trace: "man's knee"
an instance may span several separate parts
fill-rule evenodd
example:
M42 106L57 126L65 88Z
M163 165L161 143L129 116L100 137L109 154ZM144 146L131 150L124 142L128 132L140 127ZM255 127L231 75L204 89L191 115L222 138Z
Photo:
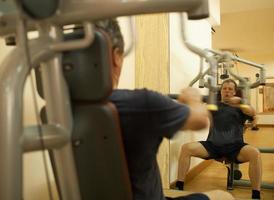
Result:
M249 146L245 146L244 152L242 152L240 156L241 156L243 160L250 161L256 161L261 159L261 154L258 148L248 145Z
M193 143L186 143L182 145L181 148L181 155L186 156L191 156L191 147L192 149L191 144Z
M253 147L250 151L250 160L257 160L261 159L261 154L258 148Z
M204 151L202 146L200 142L190 142L192 143L187 143L182 145L181 150L181 155L186 156L200 156L201 153L199 152Z

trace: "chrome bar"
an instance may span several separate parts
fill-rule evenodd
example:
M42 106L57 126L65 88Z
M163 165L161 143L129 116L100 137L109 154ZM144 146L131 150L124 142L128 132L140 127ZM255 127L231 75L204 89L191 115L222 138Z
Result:
M69 136L68 131L59 125L55 125L51 124L52 125L43 125L39 127L36 125L25 127L22 139L24 152L34 151L39 150L46 150L42 148L51 149L60 148L69 142ZM39 134L40 130L42 133L42 139ZM43 141L44 146L43 144L42 146L41 138Z
M63 25L63 21L67 19L64 18L70 18L66 20L69 21L77 19L83 20L83 18L94 19L110 18L112 17L133 15L144 14L156 13L163 12L181 12L185 11L188 12L190 19L201 19L209 16L208 0L142 0L108 0L104 1L98 0L91 0L79 1L71 0L64 4L60 11L63 17L54 19L55 23L56 22L60 21Z
M208 108L212 110L216 110L218 108L214 105L216 105L216 93L218 89L217 82L217 61L213 56L209 56L208 52L190 43L187 37L186 30L186 25L188 17L187 12L186 14L185 12L181 14L181 33L184 43L189 50L198 55L206 59L210 66L208 70L209 79L208 80L209 95L208 102Z
M233 184L236 186L240 186L251 187L251 182L248 180L233 180ZM268 189L274 189L274 183L270 183L262 182L261 184L261 188Z
M260 147L258 148L261 153L274 153L274 148L268 148L264 147L266 148L262 147Z
M240 62L248 65L253 66L257 68L262 69L264 68L264 65L255 63L244 59L238 57L233 55L229 52L222 52L215 50L210 49L206 49L207 51L212 53L216 55L219 55L224 56L224 55L231 60Z
M0 140L0 199L7 199L18 200L22 198L22 158L23 148L21 142L21 138L23 131L22 110L23 92L25 80L30 71L30 66L24 65L25 61L23 56L22 48L17 47L9 54L3 62L0 68L0 111L0 130L1 128ZM48 49L49 40L43 39L45 40L34 40L29 43L30 51L32 56L31 59L32 66L37 66L39 62L50 58L54 54Z
M247 96L248 90L250 88L254 88L259 86L260 85L264 85L266 81L265 74L265 69L264 65L259 64L249 61L242 59L236 56L234 56L229 52L222 52L210 49L207 49L205 50L211 53L215 55L213 56L220 56L220 62L224 62L225 63L231 61L235 61L243 63L260 69L260 78L253 83L249 83L242 77L233 73L229 66L226 68L232 76L239 80L243 85L242 84L242 88L244 88L244 93L246 93L245 96Z
M208 74L210 70L210 68L209 68L203 72L200 79L199 80L199 88L205 88L203 87L209 88L209 86L207 82L205 82L203 78L204 78L204 76Z
M199 72L195 78L194 76L194 78L189 84L190 87L194 85L197 81L203 77L203 59L204 58L200 57L200 65Z
M264 81L260 79L255 82L251 84L250 83L250 88L253 89L259 87L261 85L265 85L265 79Z
M237 61L248 65L261 69L265 68L264 67L264 65L255 63L244 59L240 58L236 56L231 56L231 59L235 61Z
M187 35L187 26L188 14L185 12L184 11L181 15L181 35L183 39L183 41L187 48L194 53L200 56L201 57L203 57L207 59L207 57L208 53L202 49L190 43L188 38Z
M104 1L100 0L87 0L83 1L79 0L70 0L64 1L61 7L56 15L46 20L48 23L62 26L63 25L81 23L84 21L91 21L108 18L112 18L122 16L156 13L165 12L188 12L189 18L192 19L200 19L208 17L209 13L208 0L139 0L108 0ZM16 24L17 18L19 14L18 11L4 14L5 15L0 15L0 36L14 34L16 30ZM33 30L37 21L31 20L30 19L29 23L29 30Z
M68 137L71 138L72 124L73 124L72 117L69 95L67 86L63 76L63 71L62 67L61 54L57 54L53 59L46 62L41 65L42 84L43 88L44 98L46 102L46 111L47 119L49 124L59 124L67 130L69 134ZM66 200L80 200L80 191L77 177L71 144L70 142L61 148L55 149L52 152L54 162L56 171L57 178L57 182L60 188L61 197L59 198ZM50 35L51 32L55 34L50 36L57 42L62 41L62 29L59 27L53 27L49 25L48 27L44 26L39 29L39 33L41 36L46 35Z
M64 51L78 49L85 48L87 47L93 42L94 38L94 29L92 24L88 22L84 22L84 37L83 39L79 39L70 41L65 41L53 43L50 47L52 50L57 51Z

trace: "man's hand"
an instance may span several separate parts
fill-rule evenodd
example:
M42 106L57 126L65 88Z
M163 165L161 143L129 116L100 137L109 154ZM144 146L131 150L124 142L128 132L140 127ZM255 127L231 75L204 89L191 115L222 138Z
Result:
M226 101L225 102L234 107L236 107L240 106L241 102L242 99L239 97L235 97L237 96L226 99Z
M207 127L208 125L208 121L210 113L208 111L206 106L202 101L202 97L200 94L199 90L194 88L189 87L182 90L180 95L178 99L178 101L184 104L188 105L190 112L188 117L182 128L184 130L188 130L186 129L193 130L199 130Z
M198 89L190 87L186 88L182 90L180 95L179 96L178 101L185 104L200 103L202 102L202 97Z
M224 102L226 103L233 107L237 107L241 109L243 113L247 114L245 115L254 116L255 114L255 110L249 105L242 105L241 102L242 104L242 99L239 97L232 97L226 100L228 101Z

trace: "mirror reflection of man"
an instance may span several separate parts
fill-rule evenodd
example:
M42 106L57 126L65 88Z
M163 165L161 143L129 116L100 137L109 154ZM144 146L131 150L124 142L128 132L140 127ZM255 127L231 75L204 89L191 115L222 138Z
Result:
M235 81L231 79L226 79L221 86L221 100L218 104L218 111L212 113L212 122L208 137L206 141L203 141L187 143L182 146L179 161L178 174L177 189L184 190L184 181L190 165L190 160L191 156L206 159L225 159L231 162L240 163L249 162L249 176L252 187L252 199L260 199L262 169L261 156L258 149L244 142L243 136L244 128L244 123L248 120L252 120L255 115L254 109L249 105L242 106L242 100L240 97L236 97L237 85Z

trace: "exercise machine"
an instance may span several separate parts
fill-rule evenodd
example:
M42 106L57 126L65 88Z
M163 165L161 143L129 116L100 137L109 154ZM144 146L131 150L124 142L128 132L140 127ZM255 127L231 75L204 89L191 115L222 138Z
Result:
M0 199L17 200L22 199L22 156L24 152L40 150L49 150L56 180L60 199L68 200L93 199L122 199L127 200L132 198L128 173L115 108L106 100L112 89L110 77L110 64L111 56L108 52L110 47L104 35L99 31L94 29L92 22L97 20L116 17L151 13L170 12L187 12L189 19L201 19L209 16L207 0L111 0L107 1L95 0L78 1L72 0L14 0L14 1L0 1L0 37L5 37L8 44L16 44L16 48L7 56L1 65L0 72L0 126L1 130L0 141ZM28 127L23 127L22 110L22 100L25 81L31 70L39 68L40 77L38 91L46 103L44 116L44 120L40 124ZM76 31L72 34L64 35L63 26L71 24L79 24L83 27L80 32ZM28 39L27 33L34 30L39 32L39 37L35 39ZM104 192L107 187L108 192Z

